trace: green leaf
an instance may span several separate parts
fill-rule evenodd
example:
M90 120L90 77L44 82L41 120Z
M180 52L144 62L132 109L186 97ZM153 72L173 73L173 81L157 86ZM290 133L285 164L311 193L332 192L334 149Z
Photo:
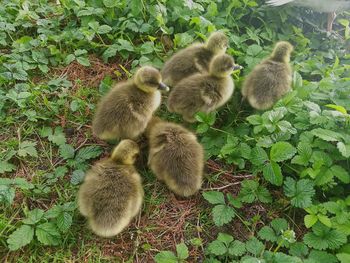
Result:
M55 133L53 134L48 135L48 140L59 146L60 145L61 145L66 143L66 139L61 127L57 127L55 130Z
M337 177L340 181L346 184L350 183L350 176L348 172L342 167L338 165L333 165L330 169L333 175L333 176Z
M265 150L260 147L254 147L251 152L251 154L250 161L255 165L261 165L265 163L268 159L267 152L266 154Z
M233 237L231 235L223 233L219 233L217 239L218 240L222 242L228 247L231 242L233 241Z
M72 217L69 213L65 212L61 213L60 214L56 219L57 221L57 226L61 232L67 232L67 231L70 227L72 223Z
M188 258L189 254L187 246L183 243L176 245L176 247L177 255L178 259L183 260L187 258Z
M296 148L289 143L280 141L282 142L278 142L273 145L272 146L270 152L270 158L272 161L279 162L291 159L295 154L296 152Z
M297 150L298 148L298 155L293 158L291 162L297 164L305 166L308 164L312 155L312 149L310 144L306 142L300 142L298 145Z
M178 263L178 260L174 253L170 251L161 251L161 252L157 254L154 258L155 262L158 263Z
M287 223L286 219L282 218L277 218L273 220L272 220L270 224L271 224L271 226L277 234L281 234L282 232L283 231L288 229L288 221Z
M313 250L312 250L309 255L308 259L313 260L312 263L334 263L338 262L337 258L333 255L323 251Z
M23 223L31 225L35 225L36 223L40 221L44 214L44 211L41 209L36 208L30 211L29 212L26 219L23 220Z
M59 146L59 148L60 156L65 159L65 160L74 158L75 153L74 151L74 147L72 145L68 144L63 144Z
M246 253L246 248L244 243L238 240L234 240L230 245L228 249L228 253L231 255L238 257L244 255L245 251Z
M0 174L2 174L6 172L10 172L16 169L16 166L6 161L0 161Z
M70 179L71 183L71 184L76 185L77 185L83 182L85 176L85 172L81 170L76 170L72 173L71 180Z
M78 63L82 65L87 67L91 65L88 58L87 57L83 57L81 56L76 58Z
M98 29L97 33L100 34L105 34L111 31L112 29L110 26L106 25L101 25Z
M271 162L265 165L263 169L263 174L265 179L271 183L271 184L279 186L282 185L283 181L283 177L282 172L280 167L276 162L272 161Z
M338 142L337 145L337 147L339 151L342 155L343 156L346 158L349 158L350 156L350 146L349 144L345 144L342 142Z
M225 204L225 199L223 193L218 191L207 191L202 194L203 196L209 203L214 204Z
M38 157L37 152L35 148L36 144L37 144L36 142L24 141L20 143L18 153L17 151L18 156L25 157L28 155L30 156L37 157Z
M64 61L66 65L68 65L75 60L75 58L74 54L70 54L65 57L65 61Z
M342 114L347 114L347 111L343 106L331 104L328 104L324 106L326 106L326 107L334 109L338 111L339 112L344 113Z
M142 10L142 4L137 0L130 0L129 3L131 10L131 12L134 17L138 17Z
M263 122L262 117L259 115L249 115L251 116L247 117L247 120L250 124L255 125L261 125Z
M217 256L224 255L227 251L228 250L224 243L218 240L215 240L210 243L209 242L208 248L208 252L209 250L211 254L213 254Z
M304 218L304 223L307 228L309 228L313 226L318 220L318 217L316 215L310 214L312 215L306 215Z
M15 189L11 187L8 185L0 185L0 204L4 204L3 203L10 205L12 204L15 196Z
M304 243L300 242L296 242L296 243L291 244L289 251L289 252L291 255L303 258L304 257L308 254L308 249L306 245Z
M11 234L7 240L7 242L11 251L17 250L22 247L28 244L32 241L34 235L34 231L33 227L26 225L22 225L21 227L17 229Z
M327 216L320 214L317 215L319 221L325 225L329 227L332 227L332 225L331 221Z
M200 123L200 125L199 123L196 129L196 132L200 134L203 133L207 132L209 128L208 124L204 123Z
M76 162L80 163L81 162L100 156L102 152L103 152L101 147L99 146L88 146L79 150L75 158Z
M310 233L305 234L304 239L305 244L306 244L310 247L321 250L330 249L336 249L347 242L347 238L346 234L337 230L332 229L320 223L316 223L312 228L313 232L308 232Z
M336 254L337 257L341 263L349 263L350 261L350 254L346 253L340 253Z
M277 241L277 237L274 231L271 227L267 226L263 226L258 233L258 236L262 239L268 241L275 242Z
M302 179L297 182L293 179L291 177L287 177L284 183L284 192L287 197L291 198L291 204L296 207L304 208L310 206L312 203L312 198L315 194L314 185L312 181L307 179Z
M241 208L242 206L242 204L239 198L237 198L233 197L229 192L227 195L227 199L229 203L230 204L234 207L237 208Z
M118 6L119 2L119 0L103 0L103 5L104 3L105 7L109 8L113 8L117 6Z
M212 209L213 220L216 226L222 226L232 221L232 220L235 216L235 211L232 207L224 205L217 205Z
M61 236L56 227L53 223L49 222L38 225L36 228L36 230L35 232L36 236L41 243L45 245L59 245L61 240Z
M132 52L134 51L134 48L131 42L123 39L118 39L118 43L120 44L120 50L124 50Z
M246 242L246 247L247 251L254 255L255 256L260 256L265 248L264 244L257 239L258 238L252 237L251 239Z
M256 192L257 197L259 201L264 203L268 203L272 202L272 198L269 191L264 187L263 186L259 186Z
M333 131L320 128L318 128L311 131L311 132L313 135L326 141L333 141L331 142L339 141L342 139L342 135L339 133Z

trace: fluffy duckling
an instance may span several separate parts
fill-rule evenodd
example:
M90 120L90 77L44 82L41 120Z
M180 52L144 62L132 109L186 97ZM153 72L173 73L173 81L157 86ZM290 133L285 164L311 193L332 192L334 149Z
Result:
M242 68L238 65L235 65L233 58L226 54L215 56L212 60L209 67L209 72L204 74L198 73L180 81L172 90L169 96L167 105L170 112L175 112L181 114L186 122L196 122L194 115L200 111L208 113L218 108L226 103L231 96L234 90L234 83L230 75L234 69Z
M149 140L149 156L148 163L150 168L159 180L164 181L168 188L178 195L186 197L193 195L201 188L204 162L204 152L202 147L198 142L196 136L191 132L177 124L163 121L156 117L153 117L146 130L146 135Z
M166 84L172 87L181 80L189 76L199 72L208 72L209 64L214 55L224 54L228 46L228 40L225 34L221 32L213 32L209 37L206 43L197 43L190 46L178 52L167 61L164 66L161 72L165 84Z
M282 97L289 91L291 90L292 70L289 63L290 59L290 55L293 50L293 47L290 43L283 41L277 43L270 57L264 60L254 68L250 74L248 74L243 84L242 91L243 98L247 98L252 107L259 110L265 110L270 108Z
M134 141L128 140L122 140L112 153L110 158L97 162L86 174L84 181L79 190L78 195L78 203L81 214L86 217L93 232L98 235L104 237L111 237L116 235L122 231L130 222L133 217L137 215L141 207L144 193L141 183L141 178L133 166L135 159L139 152L139 147Z
M93 131L99 138L104 140L125 139L136 139L145 129L149 120L151 119L152 115L159 106L161 102L161 95L159 90L163 90L168 91L169 89L161 80L161 73L156 69L146 65L138 70L133 78L112 88L102 99L97 108L92 125Z

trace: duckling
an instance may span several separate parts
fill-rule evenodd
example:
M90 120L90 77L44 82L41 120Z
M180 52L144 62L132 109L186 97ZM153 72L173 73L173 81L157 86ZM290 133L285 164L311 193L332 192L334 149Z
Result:
M209 37L206 43L197 43L190 46L178 52L167 61L164 66L161 72L165 84L166 84L172 87L181 80L193 74L200 72L208 72L209 64L214 55L224 54L228 46L228 40L225 34L221 32L213 32Z
M103 140L128 139L136 139L145 129L149 120L151 119L152 115L159 106L161 102L161 95L159 90L163 90L168 91L169 89L161 80L160 72L155 68L148 66L144 66L139 69L133 78L112 88L102 99L97 108L97 111L94 117L92 128L96 136Z
M292 72L291 66L289 65L290 55L293 50L293 46L289 43L284 41L280 41L276 45L270 57L264 60L253 69L252 72L248 74L244 82L241 90L243 97L248 99L248 101L253 108L260 110L265 110L270 108L282 97L289 91L291 90Z
M147 126L145 134L149 141L149 155L148 164L150 168L159 180L164 181L168 188L176 194L180 196L187 197L196 193L201 187L204 162L204 152L202 147L198 142L196 136L191 132L177 124L163 121L157 117L154 117Z
M212 60L209 67L209 72L204 74L198 73L180 81L170 92L167 104L169 111L178 113L182 115L185 121L190 122L196 122L194 116L197 112L202 111L208 113L218 108L226 103L231 96L234 90L234 83L230 75L232 71L242 67L235 64L233 58L226 54L215 56Z
M83 183L80 188L78 194L78 204L80 212L83 216L87 217L90 227L94 233L102 237L111 237L116 235L122 231L130 222L133 217L137 215L142 205L144 192L141 183L141 179L134 166L135 159L139 152L139 146L133 141L127 139L121 141L118 146L114 149L110 158L99 161L87 172Z

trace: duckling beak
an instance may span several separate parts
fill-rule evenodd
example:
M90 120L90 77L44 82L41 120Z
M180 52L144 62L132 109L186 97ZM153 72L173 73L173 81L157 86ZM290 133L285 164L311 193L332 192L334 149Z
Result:
M168 86L165 84L161 82L160 81L158 88L159 90L167 92L170 90Z
M237 64L233 66L233 70L235 71L236 70L240 70L244 68L240 65L237 65Z

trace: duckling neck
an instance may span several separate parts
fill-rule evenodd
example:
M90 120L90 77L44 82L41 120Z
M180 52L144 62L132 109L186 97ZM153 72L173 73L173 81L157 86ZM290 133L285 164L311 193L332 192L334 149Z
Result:
M290 59L289 55L283 54L276 52L275 53L274 52L270 58L272 60L277 62L288 63L289 63Z

